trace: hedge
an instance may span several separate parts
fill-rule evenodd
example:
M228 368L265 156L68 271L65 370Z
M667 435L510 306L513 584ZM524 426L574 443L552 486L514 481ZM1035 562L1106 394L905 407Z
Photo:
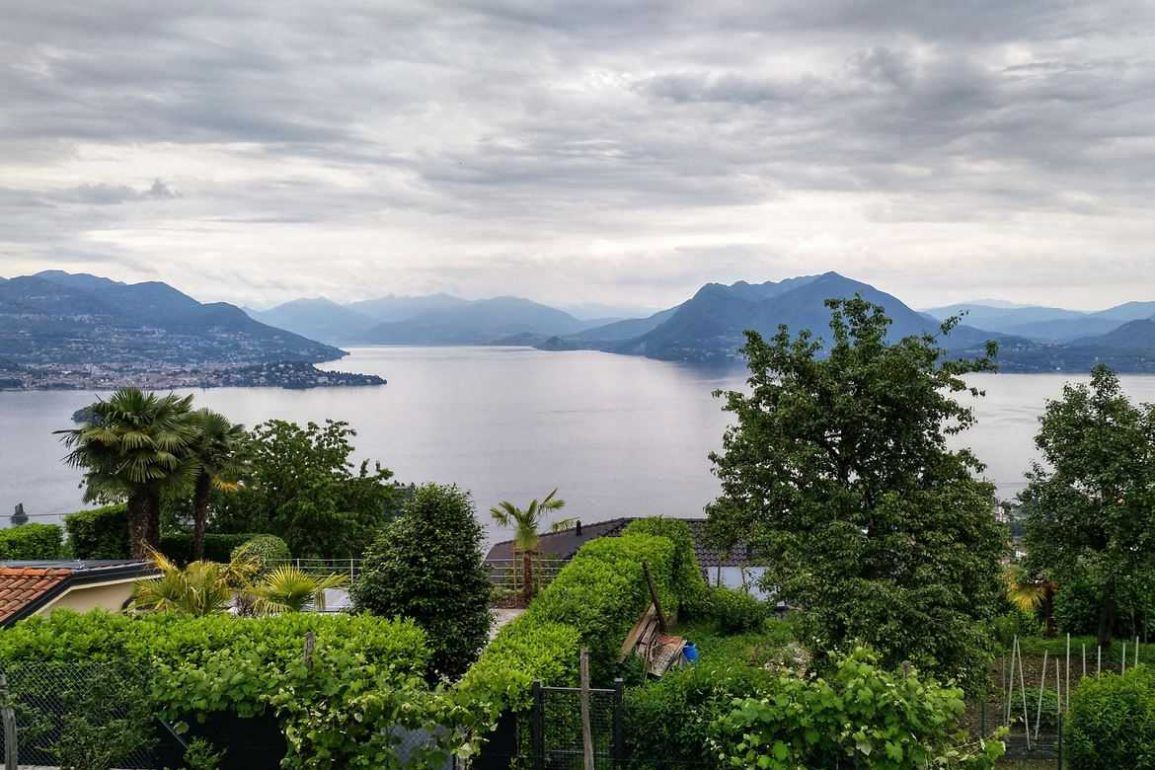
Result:
M0 662L6 669L49 661L119 664L147 674L151 701L158 715L177 722L229 712L243 718L275 713L290 748L283 768L385 768L399 737L393 726L430 729L439 724L452 724L452 713L445 699L428 690L424 680L429 657L425 634L412 621L361 616L292 613L262 618L238 618L224 615L197 617L163 614L135 617L98 612L83 615L61 610L48 616L29 618L0 633ZM316 637L309 665L302 657L307 632ZM448 752L448 739L429 748L438 755Z
M234 550L262 534L263 533L206 533L204 537L204 560L228 563ZM183 532L162 534L159 549L165 556L181 565L193 561L193 537L191 533Z
M0 530L0 560L51 560L60 558L62 554L63 531L59 525L29 523L6 529Z
M644 534L665 537L673 543L675 548L672 567L673 588L680 601L679 611L693 613L698 611L707 594L708 586L697 558L694 543L693 535L687 523L683 520L661 517L650 517L633 521L623 530L623 534Z
M274 535L257 535L231 550L229 561L253 559L258 563L260 573L268 572L278 562L289 560L291 555L288 545L282 538Z
M677 546L667 537L633 532L617 537L593 540L585 545L531 604L525 613L503 629L459 683L458 691L472 709L483 711L481 730L492 724L504 710L521 711L529 705L531 683L536 679L552 685L575 684L581 647L589 647L594 679L605 680L615 673L617 654L626 635L651 601L643 570L643 562L647 563L663 608L676 608L683 598L674 591Z
M82 560L117 559L127 559L130 555L130 544L127 520L127 507L123 504L116 504L93 509L79 511L65 516L64 523L68 538L69 547L74 558Z
M1155 672L1144 665L1123 675L1107 674L1097 677L1084 678L1072 694L1070 711L1067 717L1067 742L1071 770L1155 770Z

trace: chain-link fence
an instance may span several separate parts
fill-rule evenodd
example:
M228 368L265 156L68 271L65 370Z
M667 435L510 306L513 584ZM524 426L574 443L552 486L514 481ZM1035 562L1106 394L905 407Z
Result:
M5 727L0 735L0 757L19 766L98 767L149 770L176 765L181 753L179 740L153 714L149 704L146 680L141 673L115 663L69 662L9 663L0 673L0 709Z

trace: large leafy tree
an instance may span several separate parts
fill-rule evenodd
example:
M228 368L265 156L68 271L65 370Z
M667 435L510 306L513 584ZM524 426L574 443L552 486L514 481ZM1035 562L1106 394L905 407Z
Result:
M134 557L143 558L159 544L161 494L168 490L187 484L196 467L190 458L189 449L196 433L191 416L192 396L147 394L136 388L127 388L115 392L108 400L97 400L86 413L87 420L75 428L57 432L70 450L64 461L84 471L83 483L87 502L127 499L131 549Z
M201 409L191 413L195 434L188 450L195 465L193 488L193 559L200 560L204 556L204 539L213 488L223 491L234 491L237 487L237 449L245 434L243 426L233 423L223 415L208 409Z
M819 651L848 648L855 639L874 645L888 664L910 661L941 676L976 676L987 646L984 624L1000 607L999 559L1005 549L1005 534L995 520L994 486L976 478L983 467L970 452L948 449L947 438L975 422L971 410L954 399L957 393L980 394L965 383L963 375L992 368L993 345L977 360L948 360L933 334L887 341L889 321L882 308L858 298L827 301L831 311L829 347L806 331L793 338L784 326L769 342L754 332L747 332L748 392L722 393L737 422L725 432L722 451L711 455L724 491L709 508L711 530L725 547L745 543L765 562L764 585L800 608L804 630ZM954 320L943 325L942 334L950 333Z
M508 501L503 501L490 509L491 517L500 525L514 530L513 544L515 553L521 553L522 565L523 597L527 602L532 598L534 591L534 559L538 554L541 532L546 514L564 508L565 501L557 497L557 488L541 499L534 499L524 508L520 508ZM567 518L554 521L551 525L551 531L555 532L573 525L575 518Z
M396 515L406 491L392 480L392 471L366 461L357 465L351 460L355 431L344 422L330 420L321 425L311 422L305 425L273 419L254 427L238 445L235 460L239 470L239 487L234 493L218 495L214 502L214 529L222 531L271 533L283 537L296 557L359 558L380 528Z
M1095 367L1089 384L1067 384L1060 399L1048 401L1035 441L1044 462L1036 462L1028 474L1028 487L1019 495L1025 516L1025 540L1030 568L1057 581L1059 586L1092 585L1099 598L1098 640L1105 645L1111 641L1121 596L1150 591L1149 585L1139 587L1155 570L1155 406L1134 406L1122 391L1116 375L1104 366Z
M387 617L402 616L411 618L423 627L434 647L435 674L456 679L470 666L485 643L490 625L489 602L490 586L482 559L483 530L476 518L469 494L455 487L429 484L418 487L398 518L385 529L365 555L362 574L351 591L356 609Z

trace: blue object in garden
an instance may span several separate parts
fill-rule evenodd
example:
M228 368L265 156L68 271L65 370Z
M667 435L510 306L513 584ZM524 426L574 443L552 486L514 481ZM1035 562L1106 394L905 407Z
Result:
M686 642L683 648L683 654L687 661L691 663L696 663L699 659L699 652L696 646L693 642Z

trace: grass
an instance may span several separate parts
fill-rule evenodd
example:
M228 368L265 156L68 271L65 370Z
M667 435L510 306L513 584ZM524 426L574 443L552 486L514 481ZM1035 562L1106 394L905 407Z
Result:
M678 624L672 631L697 645L702 661L727 661L755 666L761 666L771 660L774 654L796 639L793 624L785 620L769 619L760 630L728 635L721 631L716 623L711 621L694 621Z

